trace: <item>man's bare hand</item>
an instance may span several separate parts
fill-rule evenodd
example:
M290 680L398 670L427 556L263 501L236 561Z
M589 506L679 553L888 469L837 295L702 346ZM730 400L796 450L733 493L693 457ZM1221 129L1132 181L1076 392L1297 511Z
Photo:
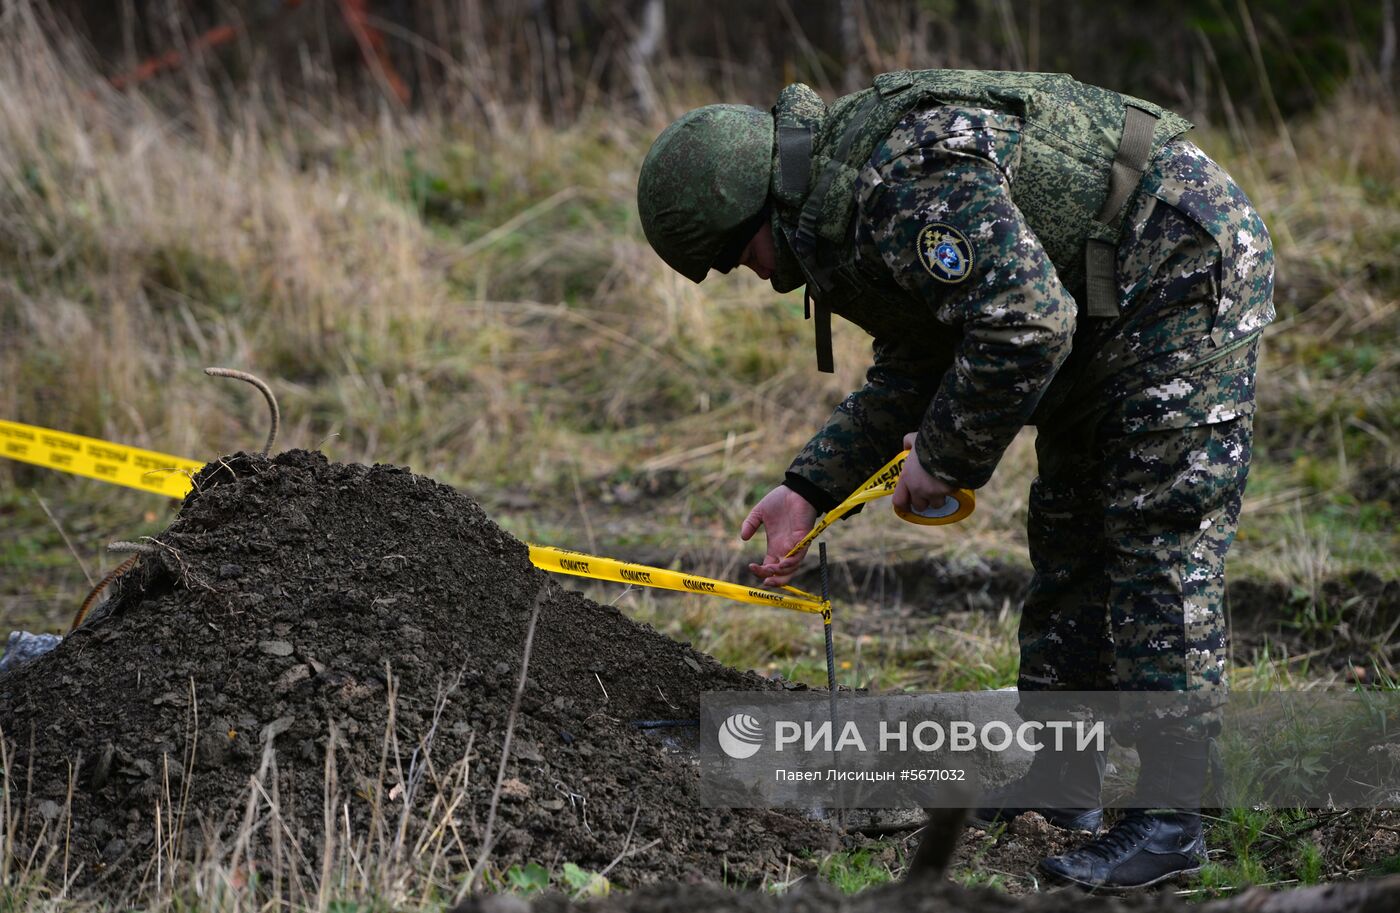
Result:
M906 511L919 512L942 506L947 498L955 489L951 486L932 476L923 468L914 449L916 434L911 432L904 437L904 446L909 452L893 496L893 506Z
M805 554L806 548L789 558L784 557L814 526L817 514L816 509L804 498L785 485L780 485L771 491L754 507L741 526L740 538L747 542L762 525L768 537L764 562L750 564L749 569L767 586L782 586L790 581Z

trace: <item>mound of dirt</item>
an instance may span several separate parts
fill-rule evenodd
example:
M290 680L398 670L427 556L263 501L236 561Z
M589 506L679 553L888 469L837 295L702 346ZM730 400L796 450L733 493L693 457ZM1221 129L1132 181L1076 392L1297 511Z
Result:
M648 848L622 859L608 876L624 886L657 879L755 881L785 873L790 857L830 847L827 827L787 813L701 810L694 797L698 775L686 756L629 724L637 719L694 718L701 691L781 687L754 675L741 673L560 586L530 565L526 547L494 524L473 500L450 488L396 467L331 464L321 454L291 450L270 460L241 454L205 466L175 521L119 585L106 610L45 656L0 677L0 729L8 742L10 794L31 797L17 840L21 858L37 841L67 832L67 868L84 880L137 877L173 831L189 856L216 838L226 846L243 823L251 778L262 772L262 806L275 805L280 819L257 833L299 843L307 871L319 864L328 779L336 793L332 821L348 815L350 839L368 840L373 822L408 820L408 834L448 832L431 843L459 873L472 865L481 842L533 607L541 606L496 823L492 865L531 861L601 869L627 846Z

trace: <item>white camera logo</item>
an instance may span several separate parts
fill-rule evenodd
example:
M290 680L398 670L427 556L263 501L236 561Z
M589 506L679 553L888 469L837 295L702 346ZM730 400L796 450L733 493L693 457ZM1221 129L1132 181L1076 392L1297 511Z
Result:
M745 713L735 713L726 719L719 729L718 738L720 747L729 757L739 760L750 758L758 752L762 745L763 731L762 726L755 717Z

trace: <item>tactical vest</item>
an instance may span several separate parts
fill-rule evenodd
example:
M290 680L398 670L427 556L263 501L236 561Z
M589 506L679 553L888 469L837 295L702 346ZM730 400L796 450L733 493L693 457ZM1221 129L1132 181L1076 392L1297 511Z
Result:
M810 88L799 84L784 89L774 110L776 134L772 197L778 226L805 279L808 305L815 305L819 370L831 372L830 312L847 313L862 297L887 297L892 291L858 263L854 238L856 178L877 147L906 114L917 108L938 104L984 108L1021 118L1020 159L1010 194L1055 267L1061 281L1087 317L1118 316L1114 269L1123 216L1149 160L1164 144L1193 126L1189 121L1152 103L1081 83L1064 74L945 70L887 72L875 78L873 87L841 98L827 108Z

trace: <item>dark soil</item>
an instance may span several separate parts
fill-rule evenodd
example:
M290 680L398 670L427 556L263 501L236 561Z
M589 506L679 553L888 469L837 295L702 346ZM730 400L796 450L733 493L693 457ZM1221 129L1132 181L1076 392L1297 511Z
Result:
M656 845L621 861L608 875L621 886L662 879L754 882L789 871L790 858L831 848L827 826L780 812L709 811L695 807L696 772L685 757L629 725L635 719L695 717L701 691L782 687L726 666L559 586L529 564L526 547L499 529L470 497L397 467L330 464L319 454L292 450L271 460L240 454L208 465L158 545L119 586L107 609L49 654L0 678L0 728L8 741L10 788L30 797L16 855L24 857L43 831L60 834L69 826L67 793L72 788L68 870L82 867L79 880L137 878L154 856L157 802L166 806L164 828L188 791L183 851L192 854L213 835L226 843L241 824L250 778L268 763L264 784L311 867L319 862L328 733L335 729L335 781L360 836L380 806L392 829L411 794L410 835L419 833L431 797L465 788L466 800L455 814L462 843L446 851L450 865L465 871L479 848L533 604L545 588L497 824L493 865L528 861L601 869L623 850L635 817L631 846ZM465 785L450 769L465 757L470 763Z
M1248 580L1231 581L1228 592L1233 634L1237 655L1245 655L1268 646L1277 660L1281 651L1291 655L1312 654L1331 667L1357 667L1363 683L1374 665L1389 670L1400 658L1400 643L1395 636L1400 627L1400 580L1385 580L1366 570L1324 580L1314 593L1287 587L1280 583Z

